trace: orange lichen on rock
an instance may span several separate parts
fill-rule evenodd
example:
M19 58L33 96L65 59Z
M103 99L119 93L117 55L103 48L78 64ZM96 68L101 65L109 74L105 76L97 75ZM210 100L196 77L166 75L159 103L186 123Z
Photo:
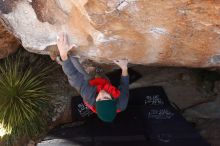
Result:
M0 21L0 59L3 58L7 57L10 54L15 52L18 48L20 44L18 40L10 33L7 30Z

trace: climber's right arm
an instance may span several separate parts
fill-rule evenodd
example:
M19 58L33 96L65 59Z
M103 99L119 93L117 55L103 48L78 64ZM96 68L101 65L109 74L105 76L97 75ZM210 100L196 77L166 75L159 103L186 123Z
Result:
M68 56L68 52L71 48L67 41L67 36L64 34L63 34L59 36L57 42L58 49L60 53L60 56L63 62L62 67L64 72L68 78L68 80L71 86L75 88L79 92L83 99L85 101L91 105L93 105L95 104L96 88L92 86L89 85L88 81L85 80L84 75L77 70L73 64L70 57Z
M71 86L75 88L79 93L82 96L83 100L87 102L88 104L93 105L95 104L96 91L96 87L92 86L90 86L88 81L85 80L84 75L77 70L72 63L70 58L66 58L68 59L64 61L62 67L64 72L68 78L68 80Z

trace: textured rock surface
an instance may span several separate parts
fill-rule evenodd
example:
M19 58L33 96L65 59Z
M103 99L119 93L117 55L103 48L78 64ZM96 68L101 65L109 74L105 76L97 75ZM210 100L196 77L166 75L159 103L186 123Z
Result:
M220 1L216 0L170 0L168 1L160 0L67 0L0 0L0 6L1 16L9 25L16 36L21 39L23 46L30 51L38 53L47 53L47 47L56 44L56 35L63 31L68 33L70 43L74 43L78 46L77 53L81 55L97 61L101 61L108 62L113 59L123 58L127 57L131 63L154 65L200 67L211 67L220 65Z
M6 57L10 54L15 52L18 48L20 44L18 41L12 34L8 32L1 22L0 20L0 59Z

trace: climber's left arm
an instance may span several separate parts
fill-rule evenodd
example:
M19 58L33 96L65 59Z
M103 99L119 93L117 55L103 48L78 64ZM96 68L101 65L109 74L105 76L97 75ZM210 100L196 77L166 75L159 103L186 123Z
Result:
M128 66L128 60L126 59L122 59L124 60L115 60L114 62L122 69L122 73L121 76L119 89L120 91L120 95L118 99L117 100L117 112L120 112L125 110L127 106L129 98L129 78L128 69L127 64Z

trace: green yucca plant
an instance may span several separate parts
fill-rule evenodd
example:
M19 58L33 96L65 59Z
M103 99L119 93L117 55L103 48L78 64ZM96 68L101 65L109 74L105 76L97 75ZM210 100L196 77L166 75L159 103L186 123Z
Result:
M0 122L3 126L6 131L14 136L19 137L23 136L32 137L36 136L45 130L46 122L46 114L49 103L49 98L51 94L48 91L48 85L46 84L46 80L48 77L52 67L46 67L38 69L34 69L29 65L24 65L20 55L14 57L16 58L11 57L0 63ZM37 65L38 68L42 66Z

